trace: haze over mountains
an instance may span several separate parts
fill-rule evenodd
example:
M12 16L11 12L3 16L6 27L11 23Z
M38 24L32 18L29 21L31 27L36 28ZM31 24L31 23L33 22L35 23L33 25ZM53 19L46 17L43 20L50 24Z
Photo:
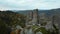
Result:
M52 14L60 14L60 8L57 9L51 9L51 10L40 10L38 9L38 12L40 14L40 13L46 13L47 15L52 15ZM27 14L29 11L31 11L31 10L22 10L20 11L20 10L16 11L17 13L20 13L20 14ZM33 11L33 10L32 11Z
M44 13L48 15L57 14L59 15L60 13L60 8L56 9L54 9L48 10L42 10L38 9L38 13L41 14L39 13ZM33 11L35 9L31 10L5 10L9 13L13 12L26 15L29 11Z

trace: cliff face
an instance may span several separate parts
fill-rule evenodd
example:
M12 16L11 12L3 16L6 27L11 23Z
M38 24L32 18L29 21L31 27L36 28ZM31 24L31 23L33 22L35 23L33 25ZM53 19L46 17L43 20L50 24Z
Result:
M57 10L55 11L53 10L46 11L46 12L44 11L42 12L40 11L40 12L38 10L33 10L26 15L29 16L28 18L31 18L31 19L27 19L31 21L27 21L27 23L28 25L40 25L40 26L43 25L46 29L50 29L50 30L54 28L52 28L53 27L53 24L58 24L58 26L56 25L58 27L60 28L59 24L60 25L60 23L59 23L60 21L59 20L60 20L60 17L59 17L59 11L57 12ZM51 17L56 16L54 20L54 23L52 21L53 18ZM53 12L52 11L53 11ZM41 12L41 13L40 12Z
M31 22L32 26L34 24L38 24L39 22L39 20L38 15L39 17L38 13L38 9L37 9L30 11L28 15L26 16L30 16L26 18L31 18L28 20L31 20L29 23Z

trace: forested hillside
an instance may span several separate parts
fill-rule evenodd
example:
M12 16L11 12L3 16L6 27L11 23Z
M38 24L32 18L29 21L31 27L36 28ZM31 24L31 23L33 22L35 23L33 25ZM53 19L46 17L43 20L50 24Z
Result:
M6 33L8 31L6 30L9 26L13 27L12 26L20 25L21 27L25 27L25 17L27 17L22 14L18 14L14 12L10 11L0 11L0 34L2 34ZM3 32L4 32L5 33L3 33Z

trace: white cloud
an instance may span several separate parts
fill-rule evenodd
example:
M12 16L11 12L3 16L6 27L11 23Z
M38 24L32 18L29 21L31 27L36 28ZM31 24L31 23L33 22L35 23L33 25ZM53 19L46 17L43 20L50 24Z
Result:
M3 10L10 9L14 10L15 9L19 10L17 9L25 9L23 10L28 9L36 9L34 8L43 9L49 9L60 8L60 3L59 5L60 1L60 0L0 0L0 6L1 4L0 9ZM1 9L1 8L2 8L3 9Z

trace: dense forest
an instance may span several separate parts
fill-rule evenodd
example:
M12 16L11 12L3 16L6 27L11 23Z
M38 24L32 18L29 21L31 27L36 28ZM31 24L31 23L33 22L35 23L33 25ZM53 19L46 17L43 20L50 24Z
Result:
M22 14L20 14L10 11L0 11L0 34L2 34L6 33L7 31L7 29L10 25L12 28L12 26L16 27L14 26L19 25L22 27L25 27L25 17L27 17ZM3 33L3 32L4 32L5 33Z

